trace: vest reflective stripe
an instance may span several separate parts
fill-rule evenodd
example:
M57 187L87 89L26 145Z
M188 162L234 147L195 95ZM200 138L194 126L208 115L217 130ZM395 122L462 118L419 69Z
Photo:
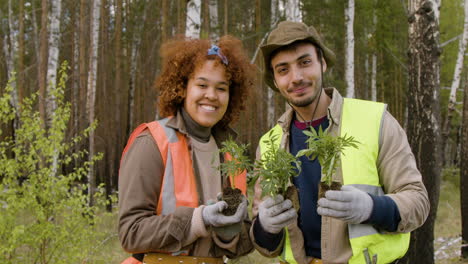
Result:
M132 133L124 150L123 156L137 136L147 128L158 146L165 167L161 190L156 211L157 214L167 215L173 213L177 207L184 206L193 208L198 207L198 197L192 163L185 136L166 126L165 125L170 118L166 118L159 121L154 121L149 123L145 123L136 128ZM172 165L177 163L177 167Z
M385 195L380 184L376 165L378 157L381 121L385 108L384 104L380 103L344 98L340 135L350 135L356 138L360 142L358 149L350 148L346 149L341 157L343 178L344 185L351 185L364 191L374 195ZM349 261L350 264L366 263L367 258L372 260L375 254L378 263L389 263L404 256L409 246L410 237L410 233L388 234L381 234L371 225L361 225L349 224L348 227L350 242L353 254Z

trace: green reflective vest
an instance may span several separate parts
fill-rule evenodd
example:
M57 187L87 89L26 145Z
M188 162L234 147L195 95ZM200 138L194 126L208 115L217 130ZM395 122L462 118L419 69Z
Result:
M360 142L358 149L352 148L347 148L341 156L341 163L343 179L343 185L352 185L355 187L374 195L385 195L379 182L379 178L377 168L377 162L379 150L379 141L381 121L385 108L383 103L379 103L354 99L345 98L342 106L341 127L340 135L345 135L352 136ZM350 242L353 254L348 263L353 264L369 263L376 264L382 264L389 263L404 256L409 247L410 233L387 234L379 233L372 225L356 224L349 224L348 227ZM294 258L287 228L285 228L285 243L281 257L282 260L291 264L297 263ZM260 150L262 155L269 146L264 141L270 132L278 136L275 143L279 147L283 132L280 126L276 125L260 139Z

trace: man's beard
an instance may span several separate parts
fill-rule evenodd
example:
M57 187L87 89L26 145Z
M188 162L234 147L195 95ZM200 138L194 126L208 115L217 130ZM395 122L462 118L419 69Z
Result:
M315 85L317 85L317 89L314 94L306 98L293 99L289 96L287 95L285 96L287 101L293 106L298 107L304 107L308 106L314 102L318 97L322 88L320 84L321 84L320 80L319 82L315 82Z

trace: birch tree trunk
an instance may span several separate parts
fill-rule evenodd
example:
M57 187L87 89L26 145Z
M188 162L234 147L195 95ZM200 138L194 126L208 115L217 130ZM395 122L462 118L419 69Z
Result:
M46 81L46 127L50 128L52 124L52 120L56 107L56 103L55 98L51 92L52 89L55 89L56 85L56 81L58 64L59 50L60 28L61 2L61 0L50 0L51 6L51 12L49 16L49 24L50 26L48 44L48 57ZM56 161L53 163L56 165Z
M298 0L287 0L289 1L284 1L284 8L286 20L298 22L302 22L302 16L300 6L300 1Z
M16 81L13 79L15 70L15 57L17 53L18 45L16 35L17 30L15 29L14 24L13 12L11 0L8 0L8 30L3 30L10 33L6 36L5 36L3 40L4 42L3 47L6 61L7 73L7 77L10 84L13 89L11 93L11 98L10 102L15 109L18 109L18 97Z
M408 54L409 58L408 77L408 139L416 160L417 166L420 170L426 188L429 196L430 206L429 216L423 226L412 232L410 247L406 256L398 263L434 263L434 227L440 190L440 174L441 170L440 155L441 148L440 143L440 130L439 123L440 115L438 99L439 95L439 58L440 54L439 43L439 24L436 10L438 5L432 0L411 0L409 4L409 49Z
M354 98L355 94L354 81L354 28L353 30L354 24L355 2L354 0L348 0L348 5L345 10L346 39L345 50L345 79L347 87L346 97L350 98Z
M187 18L186 29L185 33L186 37L195 38L199 38L200 36L201 20L201 0L190 0L187 4Z
M96 88L97 70L97 66L99 38L100 8L101 4L101 0L94 0L92 6L92 15L90 33L91 34L89 47L90 49L88 82L87 101L87 111L89 125L95 121L95 110ZM94 171L94 167L93 163L90 164L88 175L88 190L90 206L94 204L94 196L96 185L96 179ZM95 145L94 147L95 134L94 129L91 129L89 136L89 161L93 161L92 160L95 154Z
M51 13L49 16L49 23L50 27L48 45L49 50L48 53L48 63L46 81L46 127L48 128L52 127L53 116L57 107L56 104L56 99L51 90L56 88L56 81L58 64L59 50L60 28L61 0L51 0ZM58 162L58 152L54 150L51 172L51 176L55 176L56 174Z
M218 24L219 26L218 8L218 4L217 0L209 0L209 11L210 31L210 38L212 42L215 42L219 37L219 31Z
M465 53L466 48L468 40L468 0L464 0L464 28L463 32L462 37L459 42L459 48L452 82L451 87L448 105L447 113L444 121L442 137L442 145L444 148L444 159L443 157L444 164L447 164L450 155L449 150L447 139L449 138L451 127L451 121L453 117L455 110L457 101L456 94L457 96L457 91L460 85L461 74L463 69Z

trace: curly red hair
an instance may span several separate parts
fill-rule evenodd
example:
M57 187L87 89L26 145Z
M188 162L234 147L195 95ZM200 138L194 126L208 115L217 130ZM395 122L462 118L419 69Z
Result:
M212 43L208 40L181 38L176 39L166 42L162 47L160 52L163 62L162 70L155 83L156 88L159 92L158 104L160 116L166 116L175 115L182 106L185 97L188 81L196 69L201 66L208 60L215 60L217 64L225 67L226 74L229 81L229 102L227 110L222 119L219 121L220 125L225 126L238 120L240 112L245 109L245 103L248 91L252 89L254 84L254 69L244 52L242 42L237 38L230 36L225 36L220 38L218 45L222 54L228 59L228 65L224 64L219 56L215 55L207 55Z

